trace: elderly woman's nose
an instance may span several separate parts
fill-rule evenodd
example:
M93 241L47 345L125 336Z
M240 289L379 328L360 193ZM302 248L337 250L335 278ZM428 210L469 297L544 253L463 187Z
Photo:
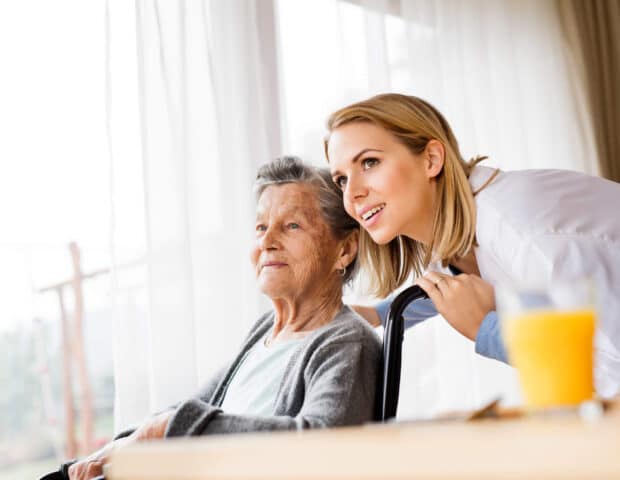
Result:
M274 248L277 246L277 229L273 226L269 226L264 232L260 239L259 244L261 249L265 249Z

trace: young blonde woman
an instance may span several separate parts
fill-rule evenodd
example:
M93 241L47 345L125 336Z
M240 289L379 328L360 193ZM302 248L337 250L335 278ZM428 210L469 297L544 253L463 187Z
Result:
M370 273L374 294L384 297L403 284L413 272L417 283L429 294L430 302L412 304L405 315L408 326L439 313L458 331L475 342L477 353L507 362L499 332L494 296L494 285L502 282L539 284L590 276L596 281L601 306L596 337L596 385L599 395L610 396L620 393L620 216L616 211L620 202L620 184L574 172L555 170L534 170L507 172L478 165L485 157L479 157L467 162L461 156L456 138L444 117L432 106L419 98L396 94L383 94L340 109L329 117L325 150L334 182L342 189L345 210L361 224L360 261ZM373 324L384 321L390 299L372 308L357 309Z

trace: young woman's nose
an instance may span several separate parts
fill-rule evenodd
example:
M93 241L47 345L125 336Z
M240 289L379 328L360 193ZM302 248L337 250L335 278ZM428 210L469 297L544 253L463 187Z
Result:
M362 179L357 176L350 176L347 181L347 182L343 196L344 196L344 200L350 204L353 204L357 201L363 198L367 195L367 188L363 183Z

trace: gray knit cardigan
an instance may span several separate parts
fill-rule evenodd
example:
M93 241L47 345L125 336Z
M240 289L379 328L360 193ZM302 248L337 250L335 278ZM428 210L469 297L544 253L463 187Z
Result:
M228 414L219 408L235 370L246 354L273 327L274 313L270 312L262 316L252 328L235 360L213 377L196 396L178 405L167 427L165 437L281 430L298 430L359 424L373 420L377 380L380 365L381 343L378 336L366 322L349 308L345 306L331 322L308 335L294 351L285 370L276 399L273 416L257 416Z

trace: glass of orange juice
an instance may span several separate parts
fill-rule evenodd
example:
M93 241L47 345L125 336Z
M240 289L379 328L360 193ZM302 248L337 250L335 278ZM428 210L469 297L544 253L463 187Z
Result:
M592 398L594 394L593 377L593 340L596 320L594 286L590 280L578 280L540 288L503 286L496 289L497 308L500 316L502 336L506 347L510 363L517 369L525 406L531 409L576 405Z

